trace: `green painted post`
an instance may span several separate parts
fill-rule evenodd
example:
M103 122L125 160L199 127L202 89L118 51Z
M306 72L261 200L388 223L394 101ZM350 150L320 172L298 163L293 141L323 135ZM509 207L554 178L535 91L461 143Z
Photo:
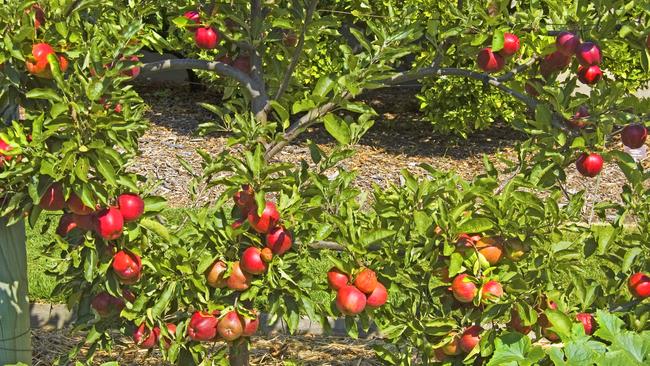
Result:
M31 365L32 359L32 352L30 326L30 317L28 295L27 264L25 227L23 221L7 227L7 220L0 217L0 365L22 363Z

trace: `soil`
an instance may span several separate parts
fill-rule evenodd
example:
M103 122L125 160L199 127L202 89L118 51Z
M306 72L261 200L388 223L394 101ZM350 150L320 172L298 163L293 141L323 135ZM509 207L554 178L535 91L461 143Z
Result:
M425 163L441 170L452 171L469 180L484 172L483 159L484 155L502 171L506 166L501 159L516 160L514 147L524 136L505 125L497 123L490 129L476 133L466 139L434 134L429 123L419 111L414 89L399 89L374 92L364 98L381 114L375 124L354 148L356 155L340 164L347 170L355 170L358 175L353 184L368 191L374 184L384 187L390 184L400 184L400 172L405 169L416 175L426 174L418 165ZM160 182L154 193L164 196L173 207L186 207L191 204L189 189L190 176L175 157L180 157L195 169L200 167L201 159L195 150L202 149L215 155L227 148L227 132L203 137L196 134L199 125L215 119L214 115L200 107L199 103L220 104L220 94L211 90L191 91L187 85L161 83L135 86L150 108L147 116L152 123L151 129L140 139L141 154L130 169L144 174ZM565 188L570 195L588 188L591 202L618 201L625 178L616 164L606 164L599 179L586 179L580 176L572 166L567 169L568 180ZM275 157L277 161L288 162L311 161L306 143L309 138L326 151L330 150L336 143L320 125L306 132ZM203 201L213 200L217 192L213 191L203 195Z
M372 346L381 342L376 340L353 340L348 338L316 336L268 336L268 337L252 337L251 366L283 366L290 365L313 366L373 366L382 364L375 358ZM34 349L33 362L34 366L52 365L57 358L66 354L83 339L77 332L72 336L70 330L49 331L43 330L34 330L32 336ZM123 366L143 366L166 365L161 360L161 355L157 350L150 351L137 349L129 339L117 338L111 352L97 352L91 364L99 365L105 362L114 361ZM80 355L80 362L87 354L87 348L82 348ZM225 343L215 343L215 353L221 347L225 347Z

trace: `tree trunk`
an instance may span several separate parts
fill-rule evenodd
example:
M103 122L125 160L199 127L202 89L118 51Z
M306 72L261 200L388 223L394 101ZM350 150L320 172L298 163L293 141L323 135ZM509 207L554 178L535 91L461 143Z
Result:
M28 295L27 264L25 227L23 221L8 227L6 219L0 219L0 365L20 363L31 365L32 357Z
M231 366L249 366L249 342L247 338L240 338L240 339L232 343L229 348L229 362Z

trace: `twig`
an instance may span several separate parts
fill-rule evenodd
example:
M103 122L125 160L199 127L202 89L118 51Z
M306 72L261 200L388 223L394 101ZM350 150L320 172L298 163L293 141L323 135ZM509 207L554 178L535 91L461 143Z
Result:
M306 34L313 17L318 1L319 0L312 0L306 14L298 43L293 53L291 62L286 71L282 82L275 95L274 100L279 100L288 87L292 76L303 52Z
M500 184L494 192L495 196L501 193L505 188L521 171L523 167L523 164L519 164L519 165L516 169L511 176L510 176Z
M504 82L510 80L515 76L520 73L526 70L536 63L541 57L542 56L536 56L519 65L513 69L501 76L496 79L500 82Z

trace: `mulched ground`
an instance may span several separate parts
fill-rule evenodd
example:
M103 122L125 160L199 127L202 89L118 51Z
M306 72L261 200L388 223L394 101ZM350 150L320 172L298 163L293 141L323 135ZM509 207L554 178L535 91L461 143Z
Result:
M471 179L484 171L483 158L484 153L500 170L505 167L498 158L515 159L513 146L524 137L509 127L497 124L489 130L474 134L466 140L433 134L429 124L418 111L418 104L414 97L414 89L375 92L365 98L381 114L375 125L355 148L355 157L341 163L346 169L358 171L358 177L353 184L367 190L374 184L384 187L389 184L399 184L400 171L406 169L417 175L425 174L417 165L425 163L442 170L454 171L467 179ZM200 148L216 154L226 147L227 134L198 137L195 132L199 124L213 120L213 115L196 104L201 102L217 104L221 101L219 93L210 91L190 92L187 85L158 84L136 87L150 108L147 117L152 121L152 127L140 140L142 154L133 164L131 169L160 180L161 184L155 192L167 198L172 206L179 207L189 206L188 182L191 178L175 157L180 156L197 169L200 165L200 158L195 149ZM587 188L592 194L591 201L618 200L625 177L615 164L606 164L599 181L580 177L572 166L567 169L568 178L567 191L571 194ZM279 162L298 162L302 159L309 161L309 152L304 142L308 139L316 142L326 151L336 144L320 125L303 134L299 140L288 146L276 157ZM204 200L211 200L217 192L204 195ZM623 148L619 143L614 143L612 148Z
M294 364L304 366L371 366L380 365L379 361L375 359L372 346L380 341L366 340L352 340L348 338L315 336L272 336L267 337L253 337L251 360L251 366L284 366ZM58 357L70 351L82 338L77 335L71 335L69 330L49 331L37 330L32 332L34 349L33 362L34 366L52 365ZM115 361L124 366L151 366L163 364L157 351L149 352L137 349L129 339L118 339L118 345L110 352L100 352L95 355L93 364L98 365L104 362Z

